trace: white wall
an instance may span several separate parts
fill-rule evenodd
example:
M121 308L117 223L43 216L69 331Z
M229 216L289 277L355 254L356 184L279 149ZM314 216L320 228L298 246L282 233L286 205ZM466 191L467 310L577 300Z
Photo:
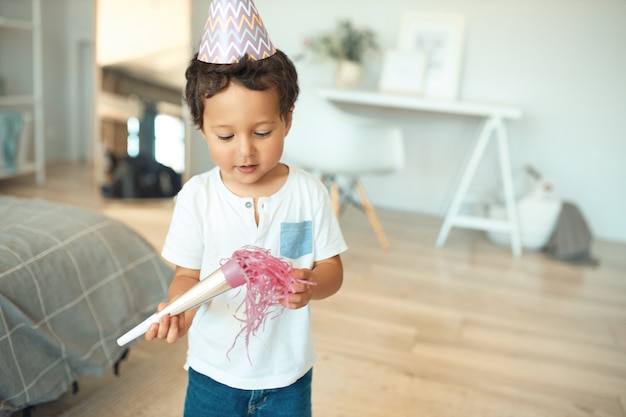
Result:
M393 47L400 16L405 11L462 13L469 18L460 94L462 99L520 105L526 112L523 119L509 125L514 169L519 170L527 163L532 164L554 182L558 194L581 208L597 238L626 242L626 222L621 218L626 211L626 194L621 183L626 177L626 83L622 78L626 71L626 3L621 0L439 0L412 1L408 0L255 0L275 44L293 57L300 52L302 39L334 26L338 18L350 17L357 25L366 25L376 30L382 47ZM394 120L404 128L407 138L407 168L400 174L364 182L375 205L438 215L442 216L478 124L474 119L421 113L381 111L373 114ZM46 79L47 133L49 159L58 160L69 152L65 140L66 118L54 106L66 103L68 93L58 92L59 97L49 96L57 91L50 86L64 79L63 65L57 62L68 57L62 49L64 35L58 34L45 44L51 72ZM79 7L88 15L93 2L85 0L45 0L46 10L58 19L77 18L70 8ZM496 187L497 168L491 153L478 174L474 192L479 194ZM205 144L195 133L191 151L191 169L195 174L211 166ZM194 0L193 31L194 45L200 41L209 0ZM372 61L365 81L373 86L378 75L379 65ZM328 71L315 79L331 80L333 74ZM54 10L54 4L67 4L63 12ZM303 79L312 71L302 68Z
M44 110L45 116L44 129L46 160L49 162L85 159L90 139L84 136L80 144L76 144L76 136L80 130L75 130L77 122L75 117L76 109L75 99L80 88L86 88L77 85L78 80L77 67L79 42L89 42L93 40L93 0L45 0L41 2L42 16L44 79ZM88 111L82 117L89 117ZM80 145L80 151L75 150Z
M524 109L524 119L509 124L513 169L518 174L525 164L531 164L552 181L559 196L578 205L597 238L626 242L626 186L621 183L626 177L626 50L626 3L621 0L481 0L459 1L447 0L399 1L357 0L331 1L255 0L275 45L292 56L302 51L302 39L334 26L337 19L349 17L359 26L367 25L377 31L382 47L394 47L400 15L407 11L457 13L464 14L468 21L460 97L464 100L514 104ZM407 139L407 168L400 174L364 181L368 192L375 205L438 215L443 215L479 123L475 119L440 115L380 110L369 114L390 118L404 127ZM473 192L481 195L498 188L495 153L490 150L472 188ZM206 2L195 0L194 38L199 40L206 15ZM371 66L368 83L374 87L380 66L374 62ZM209 164L206 152L196 153L206 158L204 164Z

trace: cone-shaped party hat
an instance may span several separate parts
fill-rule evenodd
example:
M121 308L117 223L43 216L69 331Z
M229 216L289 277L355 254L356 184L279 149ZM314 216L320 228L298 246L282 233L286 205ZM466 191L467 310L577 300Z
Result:
M257 9L252 0L211 0L208 16L198 54L198 60L209 63L220 64L226 64L238 62L243 55L247 54L253 59L258 60L266 58L274 54L276 50L273 45Z

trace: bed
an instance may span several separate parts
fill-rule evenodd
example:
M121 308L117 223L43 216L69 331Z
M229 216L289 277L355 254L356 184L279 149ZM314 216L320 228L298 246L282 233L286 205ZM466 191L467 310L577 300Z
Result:
M37 404L54 400L76 385L82 375L101 376L112 370L127 353L128 347L117 347L116 338L155 311L157 304L166 298L167 288L173 275L172 268L161 259L158 252L141 236L123 223L91 210L37 199L26 199L0 195L0 416L8 416L19 410L27 410Z

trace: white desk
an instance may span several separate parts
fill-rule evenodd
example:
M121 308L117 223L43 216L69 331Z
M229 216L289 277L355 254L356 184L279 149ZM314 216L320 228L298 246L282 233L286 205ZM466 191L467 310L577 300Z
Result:
M443 113L457 115L474 116L484 119L484 124L473 148L468 162L462 174L461 180L454 193L452 201L447 211L436 242L437 247L443 246L452 227L459 227L508 233L510 235L512 252L515 257L521 257L521 245L511 169L508 141L505 120L521 119L523 111L516 107L458 101L429 99L391 94L380 93L375 91L321 88L316 91L321 97L334 102L419 111ZM494 135L497 141L501 180L503 184L507 215L507 220L499 220L460 214L460 208L487 145Z

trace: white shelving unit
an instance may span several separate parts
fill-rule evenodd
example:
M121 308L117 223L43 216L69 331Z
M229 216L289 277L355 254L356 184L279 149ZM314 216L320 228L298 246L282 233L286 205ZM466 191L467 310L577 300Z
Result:
M41 11L40 0L0 0L0 76L4 84L4 91L0 91L0 110L18 111L22 114L22 133L16 159L16 166L14 170L8 169L4 159L4 149L0 145L0 179L21 175L34 174L39 185L45 181L45 160L43 122L44 118L43 105Z

